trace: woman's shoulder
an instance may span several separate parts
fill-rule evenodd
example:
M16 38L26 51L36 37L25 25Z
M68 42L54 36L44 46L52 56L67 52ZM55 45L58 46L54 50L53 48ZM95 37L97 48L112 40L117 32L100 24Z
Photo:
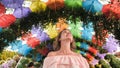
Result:
M52 51L48 53L47 57L54 56L56 56L56 52Z

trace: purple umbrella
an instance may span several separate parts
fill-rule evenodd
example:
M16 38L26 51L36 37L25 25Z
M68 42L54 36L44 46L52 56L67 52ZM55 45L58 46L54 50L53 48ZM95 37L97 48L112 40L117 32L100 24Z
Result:
M97 56L101 58L99 59L104 59L104 58L106 55L106 53L100 54L101 53L97 53Z
M29 8L19 8L15 9L15 10L13 14L16 18L20 18L27 17L31 11Z
M9 68L9 64L8 63L4 63L3 65L2 63L3 68Z
M23 1L25 0L2 0L1 3L4 4L5 7L10 8L17 8L22 7Z
M113 52L117 51L117 47L119 47L119 45L118 40L115 39L113 35L110 35L108 39L107 40L105 45L103 45L103 48L107 50L109 53L113 53Z
M50 39L48 35L44 32L42 28L38 26L33 26L31 30L31 32L34 36L35 34L37 38L42 42L46 41Z
M90 62L93 66L94 65L98 64L99 60L95 59L94 59Z

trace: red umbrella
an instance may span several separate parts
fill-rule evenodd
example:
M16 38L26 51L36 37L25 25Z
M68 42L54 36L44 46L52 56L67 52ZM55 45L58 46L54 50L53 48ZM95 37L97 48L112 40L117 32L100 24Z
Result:
M9 14L2 14L0 17L0 27L4 28L9 26L14 23L16 19L13 15Z
M0 14L3 13L5 13L5 9L4 4L3 6L0 2Z
M119 11L120 7L118 4L112 4L110 10L111 12L111 16L113 16L117 19L119 19L120 18L119 14L120 15Z
M109 18L111 18L116 17L114 18L119 19L120 17L120 9L119 11L120 7L118 3L114 4L108 4L103 6L102 10L103 14Z
M27 33L25 34L21 37L23 41L26 41L29 46L33 48L34 48L38 45L40 44L40 40L35 37L32 37L34 36L30 33Z
M36 37L32 37L27 40L27 44L31 47L34 48L40 44L40 43L39 39L35 38Z
M48 2L46 3L50 9L57 10L55 9L60 9L64 7L64 0L48 0Z
M111 0L111 3L114 4L119 4L120 2L120 0Z
M91 61L95 58L93 56L88 53L86 53L86 56L90 62Z
M110 11L111 4L106 4L108 5L103 5L102 11L104 15L108 17L110 13L109 11Z
M102 46L103 44L103 40L102 42L99 38L98 40L94 35L92 38L92 43L97 44L95 45Z
M21 38L24 42L25 41L29 39L32 35L31 33L25 33L27 34L23 34Z
M44 47L38 49L37 50L41 55L46 56L49 51L48 48Z
M95 55L96 55L98 51L93 47L89 47L89 51L91 52Z

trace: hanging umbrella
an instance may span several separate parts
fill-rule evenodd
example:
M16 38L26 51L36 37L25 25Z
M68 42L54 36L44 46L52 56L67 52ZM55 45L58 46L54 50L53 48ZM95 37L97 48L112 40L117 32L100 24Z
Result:
M76 23L70 20L69 21L69 27L72 34L75 38L81 38L81 35L82 23L77 17L76 19Z
M4 4L3 6L0 2L0 14L3 13L5 13L5 9Z
M48 34L49 38L52 39L58 36L58 32L55 25L51 24L53 23L51 22L47 25L45 25L45 33Z
M86 11L94 13L99 12L102 10L102 6L104 6L97 0L86 0L84 1L83 1L82 5L83 7Z
M40 26L34 26L34 24L31 30L31 33L34 35L36 35L36 38L40 40L42 42L46 41L50 39L49 37Z
M44 2L38 0L33 2L32 3L30 6L31 11L36 13L43 12L45 11L47 6Z
M106 4L108 5L104 5L102 9L102 13L106 16L108 17L110 13L109 11L110 11L111 4Z
M49 8L54 10L63 8L64 6L64 0L48 0L48 2L46 3Z
M105 49L110 53L116 52L117 51L117 47L119 47L119 44L117 39L115 39L114 35L112 36L111 34L106 41L106 42L103 47Z
M27 41L27 43L30 47L34 48L40 44L40 43L39 39L38 39L34 37L30 37Z
M103 45L103 40L102 42L99 38L98 40L94 34L92 37L92 43L96 45L101 46Z
M93 31L94 32L93 24L94 23L90 22L82 28L84 28L84 30L82 30L82 35L81 35L83 39L90 41L92 40L93 33L92 35Z
M119 8L120 10L119 4L106 4L108 5L104 5L102 9L103 14L107 17L110 18L116 17L114 18L119 19L120 17L120 12Z
M0 17L0 27L4 28L9 26L14 23L16 19L13 15L9 14L2 14Z
M23 47L19 48L18 53L25 56L29 54L32 49L32 48L27 45L28 44L19 44L22 45L22 46Z
M65 0L65 7L74 9L78 9L82 7L82 0Z
M25 0L2 0L1 2L5 7L10 8L17 8L22 7L23 1Z
M59 18L57 24L56 22L56 27L58 31L59 32L63 31L63 30L68 28L68 24L64 22L66 22L66 20L62 18Z
M20 18L27 17L31 11L29 8L18 8L14 11L13 15L17 18Z

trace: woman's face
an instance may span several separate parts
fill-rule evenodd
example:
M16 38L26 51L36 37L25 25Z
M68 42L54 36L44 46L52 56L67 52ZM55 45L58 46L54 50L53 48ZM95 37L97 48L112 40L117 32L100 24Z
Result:
M69 40L71 43L73 41L73 37L70 31L69 30L66 30L62 31L61 35L60 40Z

